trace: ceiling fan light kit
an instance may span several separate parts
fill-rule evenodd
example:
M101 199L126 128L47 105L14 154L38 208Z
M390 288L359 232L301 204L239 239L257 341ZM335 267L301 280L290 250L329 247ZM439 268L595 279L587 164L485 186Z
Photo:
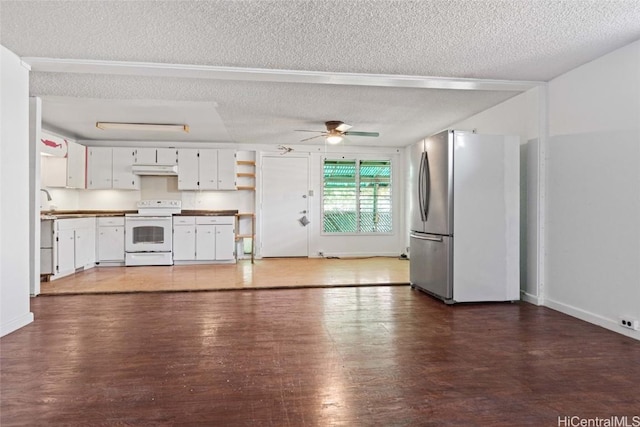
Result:
M297 130L295 131L308 132L316 132L322 134L317 136L300 140L302 142L321 137L325 137L326 143L334 145L344 141L344 137L349 135L371 137L379 137L379 132L354 132L348 131L352 126L340 121L325 121L326 131L302 130Z
M338 144L343 141L343 137L340 135L328 135L326 138L326 142L333 145Z
M189 133L189 126L184 124L163 124L141 123L106 122L96 122L96 127L103 130L125 130L155 132L159 131L162 132L182 132Z

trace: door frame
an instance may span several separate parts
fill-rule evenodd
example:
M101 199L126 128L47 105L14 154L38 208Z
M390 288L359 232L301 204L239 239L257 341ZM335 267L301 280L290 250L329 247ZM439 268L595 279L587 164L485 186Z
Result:
M257 214L255 242L254 242L256 254L255 256L258 260L262 258L263 212L262 206L263 200L263 189L264 181L262 176L262 172L263 159L269 157L277 158L290 157L307 159L307 188L311 190L311 153L288 153L283 156L280 152L266 152L262 151L257 154L256 171L261 171L256 176L256 210ZM308 211L307 216L312 222L315 213L311 211L312 205L311 200L308 199ZM307 257L309 257L310 251L310 247L311 237L307 226Z

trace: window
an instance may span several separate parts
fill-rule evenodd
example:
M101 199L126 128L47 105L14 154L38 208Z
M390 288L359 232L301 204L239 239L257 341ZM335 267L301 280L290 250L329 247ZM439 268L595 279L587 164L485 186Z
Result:
M328 233L390 233L392 229L391 176L391 160L334 160L324 159L323 199L323 232Z

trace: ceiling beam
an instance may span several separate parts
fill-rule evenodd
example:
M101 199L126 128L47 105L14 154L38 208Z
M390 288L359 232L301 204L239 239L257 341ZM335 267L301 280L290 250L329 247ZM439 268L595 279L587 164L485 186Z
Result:
M124 75L156 77L193 78L205 79L315 84L344 85L458 90L523 91L546 84L539 81L518 81L402 75L352 73L272 69L228 67L220 66L118 61L68 59L36 57L22 57L22 61L30 65L33 72L74 73L91 74Z

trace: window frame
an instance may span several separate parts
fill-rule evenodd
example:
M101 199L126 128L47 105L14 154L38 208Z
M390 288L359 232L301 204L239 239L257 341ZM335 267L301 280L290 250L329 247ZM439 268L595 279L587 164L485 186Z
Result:
M396 223L396 204L394 198L394 169L396 169L393 157L388 155L365 155L325 156L321 157L321 164L320 170L321 174L320 189L321 194L320 201L320 234L324 236L391 236L396 234L394 230ZM325 231L324 223L325 213L325 183L324 170L326 161L346 162L351 161L355 162L356 168L356 180L355 184L356 192L356 231L342 232L331 232ZM390 231L380 232L373 232L369 231L363 232L357 231L360 227L360 187L361 183L360 178L360 165L362 161L372 161L389 162L390 171L388 188L390 192L389 203L391 211L391 227Z

